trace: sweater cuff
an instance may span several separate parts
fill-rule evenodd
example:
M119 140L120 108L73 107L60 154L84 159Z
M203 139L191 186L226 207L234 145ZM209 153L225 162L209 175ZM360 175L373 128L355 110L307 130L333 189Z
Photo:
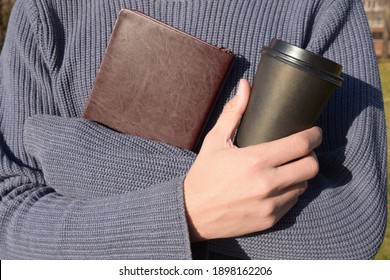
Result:
M101 259L191 259L191 249L184 204L182 181L181 177L144 190L123 195L89 200L83 202L74 208L66 223L65 237L63 241L64 248L71 248L69 257L73 259L88 258Z

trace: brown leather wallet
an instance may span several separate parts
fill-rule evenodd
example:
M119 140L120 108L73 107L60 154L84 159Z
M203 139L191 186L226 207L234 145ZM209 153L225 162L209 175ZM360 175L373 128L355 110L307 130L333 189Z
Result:
M228 74L235 56L226 49L213 46L157 20L136 11L123 9L119 14L90 94L83 116L85 118L99 123L121 132L160 141L186 149L195 151L200 144L202 133L209 115Z

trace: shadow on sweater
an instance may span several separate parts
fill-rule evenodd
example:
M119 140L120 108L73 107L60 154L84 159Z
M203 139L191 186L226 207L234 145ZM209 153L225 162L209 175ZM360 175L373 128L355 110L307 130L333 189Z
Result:
M301 196L297 204L272 228L263 232L249 235L235 239L214 240L209 243L209 259L249 259L251 258L244 250L240 244L247 238L251 238L250 243L252 244L257 241L254 237L259 236L263 239L265 235L283 231L293 226L296 222L302 211L317 198L321 193L330 189L344 188L353 188L353 184L348 185L353 179L351 171L345 166L347 146L351 155L351 150L350 146L360 145L360 139L353 139L356 133L363 133L360 131L352 131L356 118L365 110L370 107L383 110L383 105L378 96L382 95L380 89L375 88L368 84L349 75L343 74L344 83L343 84L344 92L340 89L336 90L328 105L318 120L318 125L323 128L323 141L320 147L316 151L320 164L320 171L316 178L309 182L309 187L305 193ZM363 94L367 94L352 101L344 95L356 93ZM262 244L257 242L258 249L261 251ZM313 216L318 216L322 213L317 213L313 211ZM353 105L354 109L342 109ZM336 115L339 119L331 119ZM327 135L332 135L332 137L327 137ZM360 171L354 170L355 173Z

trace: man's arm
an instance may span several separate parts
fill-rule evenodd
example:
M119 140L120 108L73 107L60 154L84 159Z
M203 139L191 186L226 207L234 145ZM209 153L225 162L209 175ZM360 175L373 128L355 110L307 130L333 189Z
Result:
M36 259L170 259L191 259L190 245L183 199L182 177L175 174L169 180L151 185L143 190L126 172L116 180L136 191L102 197L84 197L69 193L62 194L55 189L69 178L69 173L57 178L57 185L45 179L50 178L50 170L44 161L38 162L43 158L47 159L54 155L66 157L72 146L78 147L73 153L89 151L93 155L95 151L78 142L77 136L84 133L90 142L96 140L100 147L107 146L114 155L116 147L109 144L118 140L113 132L106 131L100 134L68 118L61 118L61 127L68 135L54 133L59 123L48 115L58 115L58 110L52 89L51 68L45 55L45 46L41 39L43 25L34 1L26 1L15 2L0 63L0 198L0 258L5 259L31 258ZM85 167L83 162L63 160L61 168L65 170L77 168L82 171ZM123 161L130 161L137 155L128 152ZM86 176L84 184L93 186L94 182L89 183ZM47 117L29 117L34 114L44 115Z

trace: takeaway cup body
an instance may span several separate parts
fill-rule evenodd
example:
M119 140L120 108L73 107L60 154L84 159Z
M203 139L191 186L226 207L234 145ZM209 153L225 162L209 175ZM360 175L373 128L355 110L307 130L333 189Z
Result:
M340 76L342 69L341 65L316 54L279 40L273 39L268 47L264 47L261 52L262 56L254 80L248 105L240 124L236 137L236 146L243 147L278 139L309 128L315 125L315 123L337 86L341 86L343 80Z

